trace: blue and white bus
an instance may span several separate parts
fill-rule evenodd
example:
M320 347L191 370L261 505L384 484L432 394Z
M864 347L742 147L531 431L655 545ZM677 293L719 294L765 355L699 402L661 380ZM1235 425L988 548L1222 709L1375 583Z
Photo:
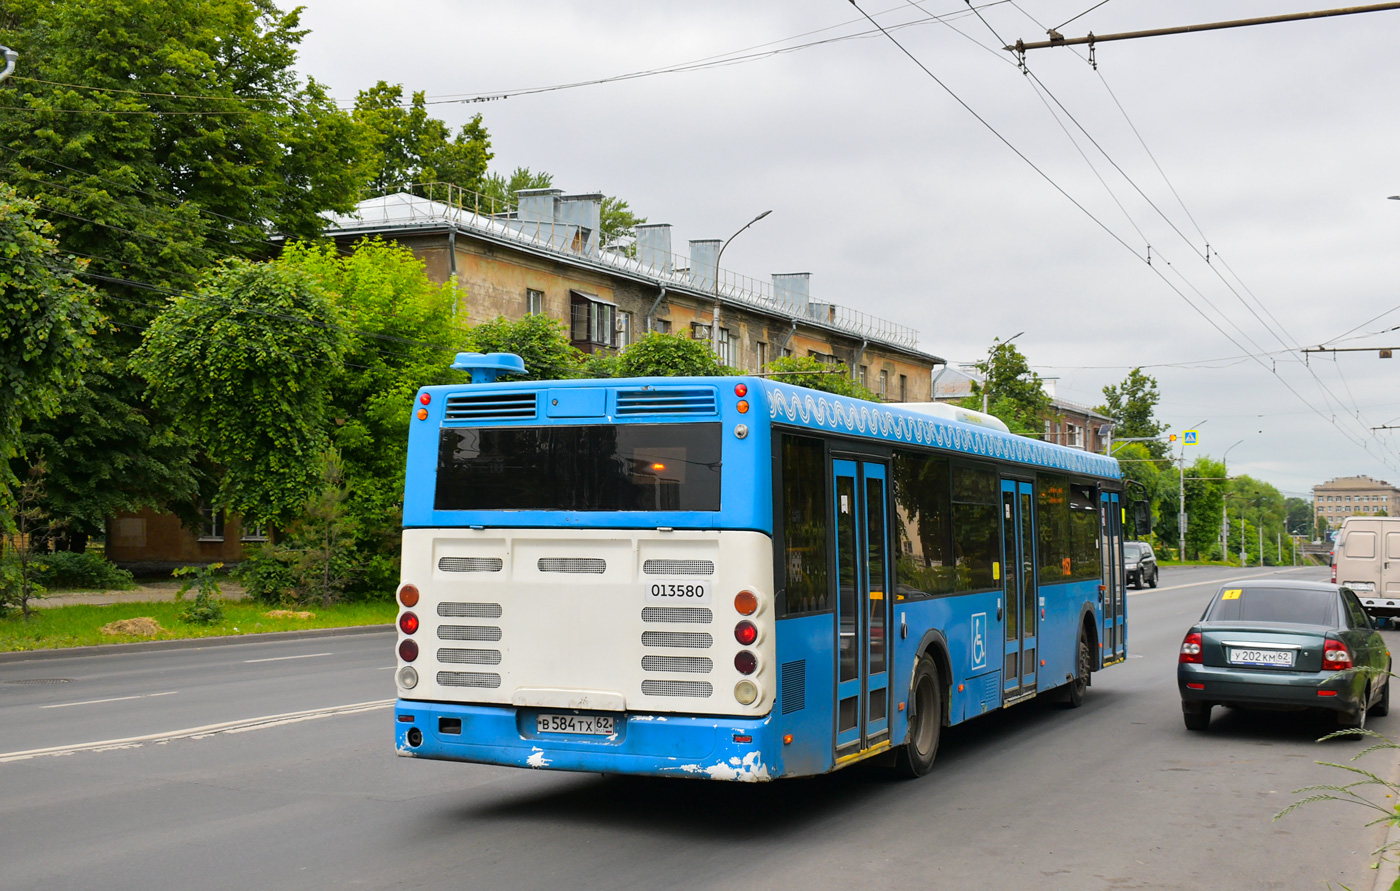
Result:
M946 406L872 403L751 377L494 382L497 371L524 368L516 356L459 354L456 367L472 370L475 384L426 387L418 393L409 437L398 642L396 748L404 756L564 770L752 781L819 774L885 754L913 777L931 769L942 729L1052 690L1071 706L1082 702L1092 672L1126 659L1119 469L1111 458L1010 434L995 418Z

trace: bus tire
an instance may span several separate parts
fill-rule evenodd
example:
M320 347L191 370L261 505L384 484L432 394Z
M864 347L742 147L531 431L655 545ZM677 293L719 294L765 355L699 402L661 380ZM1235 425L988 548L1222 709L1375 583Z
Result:
M1077 708L1082 705L1086 695L1092 669L1091 653L1085 634L1081 628L1078 638L1076 653L1076 675L1065 687L1065 691L1061 701L1064 705L1070 708Z
M919 657L912 680L909 701L911 708L908 742L899 748L896 763L898 771L906 777L915 778L922 776L931 770L937 753L942 725L942 699L938 671L932 659L924 655Z

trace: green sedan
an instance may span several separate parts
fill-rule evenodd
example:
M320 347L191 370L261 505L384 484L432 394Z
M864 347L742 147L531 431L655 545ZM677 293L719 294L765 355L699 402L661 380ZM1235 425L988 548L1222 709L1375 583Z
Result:
M1213 706L1273 709L1321 708L1334 712L1341 727L1364 727L1367 714L1387 715L1390 695L1389 678L1391 659L1387 645L1351 589L1334 584L1260 579L1228 583L1213 596L1202 617L1183 638L1178 663L1178 683L1186 728L1199 731L1208 727ZM1374 668L1372 673L1354 669Z

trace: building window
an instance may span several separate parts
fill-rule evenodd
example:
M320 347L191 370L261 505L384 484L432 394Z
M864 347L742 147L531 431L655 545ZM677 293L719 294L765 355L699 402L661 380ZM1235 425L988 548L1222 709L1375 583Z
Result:
M879 375L879 394L883 400L888 400L888 390L889 374L887 370L882 370Z
M267 541L266 527L262 525L252 524L245 522L242 527L241 538L242 541L260 542Z
M617 316L617 330L616 345L618 349L624 349L633 342L633 335L634 313L627 311L618 311Z
M899 375L899 402L908 402L907 375Z
M691 322L691 337L695 340L710 340L710 325L698 322Z
M783 358L791 358L794 354L792 349L784 347L782 351Z
M575 345L588 352L600 347L611 347L615 344L616 328L616 305L574 290L571 295L571 339Z
M1066 445L1078 447L1083 445L1081 436L1083 428L1072 424L1066 424Z
M716 352L719 359L725 366L734 366L734 343L730 329L719 327L716 341Z
M758 370L762 371L764 367L768 362L768 344L764 342L756 342L758 365Z
M526 288L526 314L542 314L544 311L543 306L544 292L539 290L531 289Z
M668 334L672 332L672 323L666 319L657 319L653 321L653 330L659 333Z
M868 381L868 373L867 366L861 364L858 369L858 383L863 387L867 387Z
M224 542L224 511L216 510L208 504L202 504L200 508L201 522L199 541L204 542Z

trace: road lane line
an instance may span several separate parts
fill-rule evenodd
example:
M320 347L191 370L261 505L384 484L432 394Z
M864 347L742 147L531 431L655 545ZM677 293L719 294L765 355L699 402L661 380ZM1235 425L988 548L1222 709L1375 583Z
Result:
M132 700L142 698L140 695L128 696L102 699L41 706L41 708L46 709L105 703L111 702Z
M309 658L333 655L332 652L305 654L289 656L243 660L245 664L288 660Z
M217 734L275 727L304 720L364 712L391 707L396 700L388 699L258 717L131 737L4 753L0 753L0 763L43 757L68 755L79 752L134 748L149 742L160 744L179 739L201 739Z
M41 709L50 709L122 701L133 700L143 698L150 698L170 695L174 695L179 691L169 691L167 692L127 696L103 699L40 706Z
M1244 574L1205 579L1195 582L1170 586L1127 591L1127 596L1133 596L1152 593L1176 590L1203 585L1216 584L1258 577L1262 575L1272 575L1318 568L1323 567L1289 567L1268 572L1255 572Z

